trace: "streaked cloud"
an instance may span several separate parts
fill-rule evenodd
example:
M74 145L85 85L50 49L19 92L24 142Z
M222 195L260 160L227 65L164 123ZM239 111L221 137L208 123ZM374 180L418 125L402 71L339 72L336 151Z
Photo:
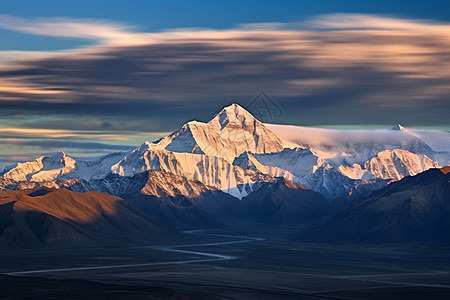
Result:
M4 71L6 70L8 71L16 69L15 65L17 65L17 60L40 59L49 57L53 57L58 54L54 51L28 51L8 50L0 51L0 64L6 64L4 65L0 65L0 70Z
M167 135L170 132L145 132L109 131L81 131L73 130L51 129L41 129L19 128L0 128L0 142L2 138L22 138L26 139L30 138L51 139L71 139L92 140L96 140L112 142L123 142L130 141L139 137L140 137L144 140L150 140L159 138ZM15 144L19 144L17 141Z
M20 94L31 95L60 95L68 92L57 87L38 85L28 84L26 85L19 82L16 82L12 80L0 80L0 93L20 95Z
M9 144L10 145L37 147L44 149L52 148L59 149L67 148L76 149L91 149L114 150L119 151L132 150L136 146L128 145L120 145L92 142L66 141L68 140L38 140L16 139L0 139L0 143L3 145Z
M17 128L0 128L0 136L5 137L12 137L35 138L37 137L42 138L95 138L100 140L119 141L126 141L129 139L127 137L114 134L108 134L103 132L87 131L76 131L53 129L39 129Z
M54 18L39 18L27 19L10 16L0 16L0 28L31 34L87 39L95 42L94 46L56 52L0 52L4 59L25 58L0 67L0 116L59 116L59 121L40 128L32 127L29 132L14 130L25 125L20 124L0 132L4 137L87 138L106 140L127 136L129 132L120 131L120 126L129 127L135 136L175 130L184 122L193 118L206 121L223 106L236 101L245 106L259 91L264 90L284 109L282 118L271 121L305 125L334 124L395 124L400 122L408 126L450 126L448 115L450 108L450 35L449 24L360 14L335 14L322 16L301 23L278 23L244 24L225 30L189 28L160 32L140 32L127 25L98 20ZM81 117L99 120L81 125ZM99 124L114 124L109 128L100 128Z

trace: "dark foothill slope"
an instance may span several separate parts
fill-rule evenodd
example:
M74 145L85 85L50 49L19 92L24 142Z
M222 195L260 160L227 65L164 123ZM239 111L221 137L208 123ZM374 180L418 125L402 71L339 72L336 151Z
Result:
M296 234L291 237L298 240L312 239L317 240L366 242L379 243L383 242L394 243L402 243L419 242L445 244L450 245L450 166L440 169L431 169L415 176L407 177L398 182L392 183L384 188L373 193L368 197L351 205L346 209L338 213L310 232Z
M144 214L120 198L97 192L78 193L63 189L58 190L34 191L25 190L17 191L0 191L0 248L69 246L106 245L147 242L153 238L170 232L168 227L152 216Z
M242 199L241 207L246 217L259 222L279 224L285 223L308 224L306 223L316 222L329 214L330 203L324 196L301 185L280 177L277 181L265 184L259 189L248 196Z

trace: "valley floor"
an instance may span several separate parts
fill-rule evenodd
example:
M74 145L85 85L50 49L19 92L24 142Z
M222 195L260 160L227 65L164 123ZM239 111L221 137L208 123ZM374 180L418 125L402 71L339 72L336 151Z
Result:
M450 295L450 252L448 248L412 247L394 247L371 245L339 245L290 242L284 238L290 231L295 232L298 228L285 229L267 228L248 228L244 230L220 230L198 231L182 233L176 241L154 241L149 245L134 247L7 251L0 251L0 297L8 299L125 299L319 299L448 299Z

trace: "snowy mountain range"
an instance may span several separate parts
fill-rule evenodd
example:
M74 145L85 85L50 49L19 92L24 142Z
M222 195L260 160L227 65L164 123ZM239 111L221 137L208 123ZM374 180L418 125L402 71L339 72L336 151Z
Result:
M308 130L301 127L267 124L262 123L239 105L233 104L224 108L207 123L192 121L185 124L178 130L156 142L146 142L130 152L114 153L92 161L75 160L61 151L52 156L39 158L30 162L19 163L4 170L0 175L0 189L9 190L43 187L71 189L77 191L100 191L119 196L133 189L139 179L147 182L147 192L156 196L163 192L167 194L182 194L193 199L206 190L221 191L239 199L246 197L257 191L266 183L276 182L280 177L320 193L329 199L366 194L383 187L391 181L397 181L407 176L418 174L431 168L438 168L450 164L450 152L435 151L415 134L400 125L385 131L384 138L378 138L353 139L349 131L344 138L332 140L316 133L313 140ZM158 175L140 176L159 171ZM165 182L170 176L170 190Z

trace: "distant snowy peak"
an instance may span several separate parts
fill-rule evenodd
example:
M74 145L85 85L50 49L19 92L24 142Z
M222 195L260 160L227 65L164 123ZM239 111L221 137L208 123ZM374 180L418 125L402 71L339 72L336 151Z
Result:
M391 130L400 131L407 131L407 129L403 126L401 124L397 124L397 125L391 128Z
M366 162L364 166L366 170L377 178L399 180L407 176L413 176L432 168L441 168L438 162L434 161L427 156L422 154L414 154L405 150L395 149L397 150L386 150L378 153L377 156Z
M431 149L431 147L422 140L419 135L415 133L411 130L405 127L400 124L397 124L397 125L393 127L389 130L394 131L395 131L406 137L408 137L413 141L411 142L420 143L427 146L426 147Z
M439 161L434 161L426 155L412 153L406 150L398 149L393 150L386 150L379 152L376 156L361 164L346 165L342 165L338 168L341 173L347 177L354 179L368 180L376 178L394 180L399 180L407 176L412 176L432 168L439 168L440 166Z
M57 153L48 157L42 156L31 162L19 163L3 175L4 178L15 181L28 181L41 182L54 180L59 176L66 174L73 170L75 167L76 161L70 157L66 155L62 150Z
M154 145L155 149L163 149L174 152L183 152L197 154L203 154L220 157L231 163L240 155L245 152L260 153L272 153L284 150L283 142L279 139L277 135L270 130L247 111L236 103L224 108L207 123L192 121L185 124L178 130Z

